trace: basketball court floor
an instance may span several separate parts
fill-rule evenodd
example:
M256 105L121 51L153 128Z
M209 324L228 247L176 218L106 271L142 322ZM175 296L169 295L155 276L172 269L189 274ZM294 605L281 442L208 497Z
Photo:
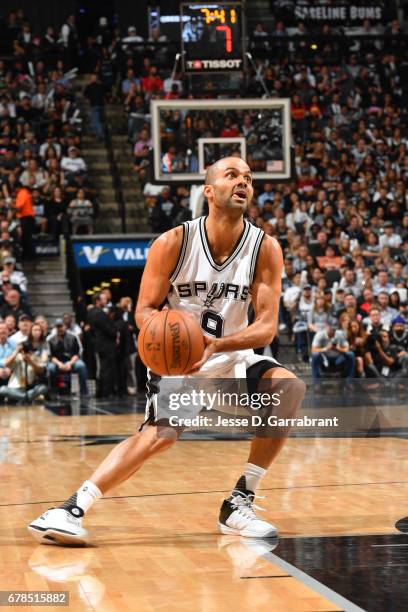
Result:
M120 611L125 610L193 610L208 611L253 610L327 612L336 611L402 612L408 609L408 517L408 408L397 398L387 403L369 431L346 436L292 436L263 480L257 503L267 511L263 515L279 527L279 541L251 540L217 533L218 510L223 498L233 486L247 457L249 441L244 439L215 439L201 431L188 433L171 450L152 459L140 472L99 502L87 516L86 525L92 536L92 546L83 549L37 545L25 528L28 522L45 510L62 502L85 480L114 444L137 430L143 418L142 398L122 402L56 405L0 408L0 461L1 483L0 510L0 591L68 591L70 610Z

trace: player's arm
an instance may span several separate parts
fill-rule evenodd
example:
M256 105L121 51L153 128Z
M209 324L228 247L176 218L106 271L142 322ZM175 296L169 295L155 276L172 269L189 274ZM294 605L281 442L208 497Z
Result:
M253 323L242 331L221 338L211 339L204 336L206 348L202 359L193 366L192 372L198 371L213 353L232 351L263 347L271 343L276 333L278 321L279 303L281 292L281 280L283 265L282 251L278 242L272 237L265 235L260 250L254 280L251 287L251 293L255 316Z
M183 236L183 228L179 226L164 233L154 241L149 251L144 271L142 276L139 295L136 307L135 318L137 326L141 328L145 319L149 317L156 312L164 301L169 291L170 285L170 278L177 264L182 244Z
M243 331L221 338L216 338L216 352L223 352L263 347L271 343L276 334L278 322L279 304L281 293L281 281L283 265L283 258L281 248L278 242L272 237L265 235L260 250L253 283L250 290L255 314L254 322Z

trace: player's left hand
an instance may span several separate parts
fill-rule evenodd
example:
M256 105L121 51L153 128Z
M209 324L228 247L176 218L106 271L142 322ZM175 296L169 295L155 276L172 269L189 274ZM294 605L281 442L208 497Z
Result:
M205 348L203 355L200 361L199 361L194 364L189 372L186 372L186 374L194 374L198 372L206 362L216 351L216 343L215 339L213 339L203 336Z

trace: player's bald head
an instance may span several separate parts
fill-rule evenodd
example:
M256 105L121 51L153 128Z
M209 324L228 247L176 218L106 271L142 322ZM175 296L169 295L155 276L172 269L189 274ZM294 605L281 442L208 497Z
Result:
M207 168L205 178L205 185L213 185L219 172L223 172L229 168L233 168L242 172L250 172L250 169L248 165L242 158L234 156L228 156L220 159Z

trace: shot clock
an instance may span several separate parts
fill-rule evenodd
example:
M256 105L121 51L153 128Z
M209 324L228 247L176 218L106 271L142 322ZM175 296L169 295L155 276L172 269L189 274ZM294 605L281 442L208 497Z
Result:
M243 6L240 2L193 3L181 3L181 33L183 56L183 70L190 73L223 72L241 71L244 67L245 59L245 32Z

